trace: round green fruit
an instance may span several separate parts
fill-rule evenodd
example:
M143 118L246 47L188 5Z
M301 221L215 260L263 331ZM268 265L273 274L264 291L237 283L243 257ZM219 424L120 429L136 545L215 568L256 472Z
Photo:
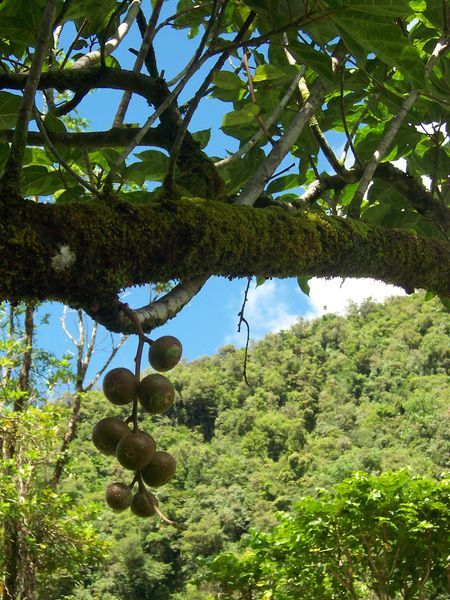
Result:
M125 368L114 368L105 375L103 382L103 391L108 400L115 405L125 405L131 403L136 397L138 383L134 374L129 370Z
M168 410L173 405L175 391L173 386L165 376L158 374L152 374L143 378L138 387L138 397L141 405L144 410L152 414L161 414Z
M131 432L120 440L116 449L116 456L120 464L127 469L134 470L142 470L151 460L156 448L156 444L152 436L144 432Z
M142 517L148 517L154 515L156 511L155 510L156 498L150 492L142 490L137 492L133 497L130 507L132 512L136 515Z
M130 429L126 423L118 417L107 417L100 420L94 427L92 433L92 441L97 449L104 454L109 455L115 455L117 445L122 438L130 433Z
M149 351L149 361L151 365L156 371L164 372L173 368L180 360L182 353L182 344L175 336L163 336L152 342Z
M159 487L166 484L174 475L176 470L176 461L169 453L162 451L156 451L151 461L141 472L143 480L151 487Z
M109 507L113 509L114 511L119 512L126 510L130 505L132 501L133 496L131 488L127 485L120 482L116 482L109 485L108 486L105 493L105 498L107 503Z

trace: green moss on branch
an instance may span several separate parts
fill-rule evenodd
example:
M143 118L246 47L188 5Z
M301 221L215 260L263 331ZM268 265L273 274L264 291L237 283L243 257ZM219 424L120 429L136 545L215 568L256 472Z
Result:
M320 276L372 277L410 289L422 287L448 297L450 277L450 245L446 242L428 239L412 233L384 229L348 219L285 211L277 208L257 209L194 198L186 198L168 206L157 204L143 208L136 208L126 204L98 203L61 206L28 202L2 203L0 226L0 296L10 300L21 300L25 298L58 299L73 306L101 304L123 287L176 278L186 279L200 274L240 277L258 274L267 277L286 277L306 274Z

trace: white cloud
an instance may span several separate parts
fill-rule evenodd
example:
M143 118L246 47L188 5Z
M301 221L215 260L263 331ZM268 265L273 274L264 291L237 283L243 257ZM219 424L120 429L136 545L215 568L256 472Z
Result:
M344 314L350 302L358 304L362 303L366 298L371 298L375 301L381 301L390 296L405 295L404 289L368 278L354 279L347 279L337 278L331 279L313 278L310 282L310 294L309 298L311 307L311 311L306 316L306 318L312 318L320 316L326 313L335 313Z
M252 339L259 339L268 333L273 333L291 327L298 319L300 314L291 312L287 301L290 290L289 281L269 280L259 287L255 287L255 282L251 283L244 315L250 326L250 334ZM226 336L225 343L232 343L238 345L244 345L246 337L246 329L244 323L241 327L241 333L236 333ZM238 318L233 315L233 326L237 328ZM237 306L233 303L233 310Z

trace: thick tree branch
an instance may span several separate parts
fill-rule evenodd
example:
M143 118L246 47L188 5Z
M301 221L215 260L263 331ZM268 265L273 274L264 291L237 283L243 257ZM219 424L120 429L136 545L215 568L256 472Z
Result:
M49 71L42 73L37 84L37 89L42 90L49 88L54 88L59 92L70 90L74 92L95 89L109 89L126 90L144 97L153 104L157 104L162 90L162 82L151 78L145 75L126 70L104 67L94 67L77 70L73 69L66 69L58 71ZM14 89L19 90L24 89L28 75L9 72L0 72L0 89Z
M54 145L85 148L122 147L127 146L135 136L139 128L133 127L128 128L115 128L105 131L71 132L55 132L47 131L48 138ZM169 149L171 145L171 139L168 135L167 129L163 125L159 125L153 129L150 129L140 142L141 146L154 146L162 148ZM46 141L40 132L28 132L27 146L46 146ZM0 133L0 140L10 141L13 138L14 130L2 130Z
M444 296L450 297L450 243L399 230L389 230L349 219L282 210L275 208L258 209L199 199L182 199L169 209L158 204L139 209L122 203L95 202L62 206L24 201L3 203L0 216L0 297L13 301L34 298L58 299L73 306L82 306L92 312L105 304L120 289L133 285L172 279L189 279L196 276L216 275L243 277L256 274L268 277L285 277L303 275L357 277L372 277L410 289L422 287Z
M450 209L435 200L432 194L416 179L388 162L378 164L373 176L388 181L395 189L401 193L418 213L430 217L447 233L450 229ZM332 189L336 191L342 190L346 185L360 181L364 173L364 168L356 168L347 170L340 175L325 175L312 183L298 201L291 202L294 206L298 207L322 197L326 191Z

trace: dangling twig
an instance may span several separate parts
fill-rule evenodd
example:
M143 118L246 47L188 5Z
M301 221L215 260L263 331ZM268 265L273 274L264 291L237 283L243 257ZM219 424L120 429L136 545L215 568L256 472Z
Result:
M250 327L248 322L244 315L245 308L248 298L248 294L252 278L249 276L246 289L244 293L244 297L242 306L240 311L238 314L239 319L238 328L238 333L240 333L242 324L243 323L246 325L247 333L245 349L244 355L243 376L246 384L250 387L247 377L247 371L248 351L250 336Z

